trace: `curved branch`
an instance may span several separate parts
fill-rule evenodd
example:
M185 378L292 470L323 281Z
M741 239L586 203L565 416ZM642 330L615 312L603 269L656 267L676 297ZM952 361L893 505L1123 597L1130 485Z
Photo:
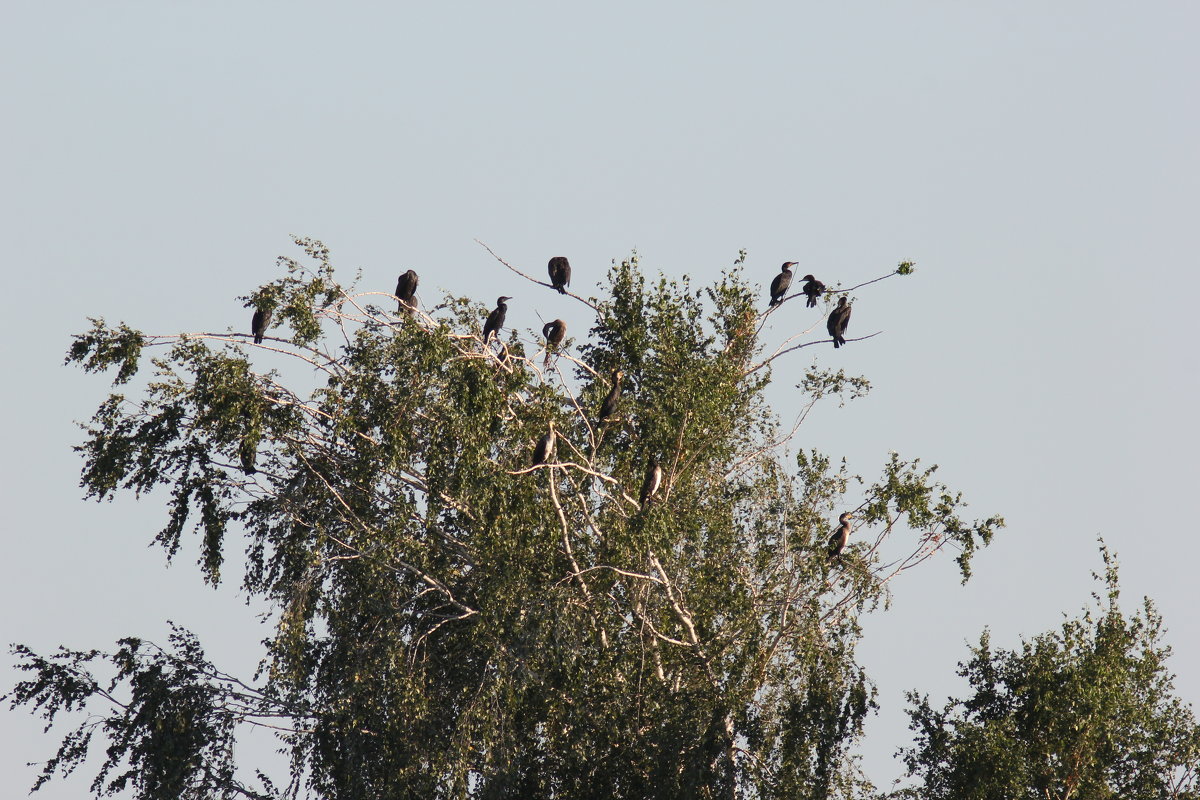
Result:
M552 284L539 281L513 266L499 256L488 246L477 238L473 240L488 251L492 256L509 269L527 280L536 284L559 292ZM586 299L569 291L564 290L559 293L569 296L579 301L593 309L593 311L599 312L599 307Z
M833 339L823 339L804 343L779 351L763 361L753 366L742 374L749 375L766 366L772 361L781 356L791 352L802 348L825 343L831 343ZM881 334L885 331L878 331L863 337L851 338L844 340L847 342L865 340Z

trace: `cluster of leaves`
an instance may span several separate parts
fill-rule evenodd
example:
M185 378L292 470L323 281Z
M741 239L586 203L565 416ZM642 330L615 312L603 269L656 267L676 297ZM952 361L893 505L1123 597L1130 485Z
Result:
M1190 710L1174 694L1172 677L1165 664L1169 651L1162 643L1162 620L1147 599L1138 614L1126 616L1120 609L1116 562L1104 548L1106 597L1080 617L1067 620L1058 631L1039 635L1016 650L994 650L986 630L959 673L968 680L972 693L964 700L953 700L937 711L924 696L910 695L916 744L903 755L911 775L920 777L921 785L892 795L897 798L999 800L1054 798L1115 798L1141 800L1200 798L1200 730Z
M157 540L174 555L190 523L200 537L202 574L216 584L231 532L244 536L248 563L243 588L272 602L277 614L259 675L242 683L214 671L196 642L181 632L170 650L149 652L128 641L116 654L21 654L32 677L11 696L48 714L87 707L127 746L108 750L103 774L171 776L136 783L136 796L499 797L849 797L862 783L846 756L874 702L872 685L854 658L860 612L879 603L891 578L951 542L961 548L964 579L974 547L988 542L1002 520L964 521L959 496L931 480L931 472L895 456L862 497L859 541L833 562L824 545L852 477L820 453L803 453L794 472L780 458L786 441L762 397L771 372L750 365L758 350L756 298L736 267L710 288L644 277L635 258L613 266L587 343L544 366L514 331L494 349L479 341L482 307L448 297L436 317L420 312L392 316L366 304L337 284L323 244L300 240L315 268L285 259L288 275L246 299L292 333L280 350L314 369L320 383L305 392L275 372L255 373L237 335L150 336L101 324L77 339L67 358L91 370L117 365L119 383L131 377L144 347L170 347L137 403L115 393L85 428L83 485L90 496L168 489L168 520ZM268 719L282 728L294 771L286 789L235 781L229 754L234 728ZM863 379L815 371L803 385L812 398L867 390ZM69 736L43 777L81 764L89 740ZM663 488L644 504L636 491L652 458L663 466ZM885 567L878 561L881 542L911 535L911 555ZM604 420L597 412L619 370L626 376L619 410ZM531 467L533 444L554 425L557 457ZM102 691L88 665L98 657L118 666L118 682ZM138 699L118 702L118 683Z

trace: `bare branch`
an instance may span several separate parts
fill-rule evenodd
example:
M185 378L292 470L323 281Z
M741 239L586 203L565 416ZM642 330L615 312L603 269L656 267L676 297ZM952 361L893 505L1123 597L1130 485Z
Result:
M499 256L487 245L478 239L474 240L489 252L492 256L509 269L520 276L531 282L573 298L593 309L593 311L599 311L598 306L586 299L569 291L565 291L559 292L552 284L536 280L536 279L516 268Z

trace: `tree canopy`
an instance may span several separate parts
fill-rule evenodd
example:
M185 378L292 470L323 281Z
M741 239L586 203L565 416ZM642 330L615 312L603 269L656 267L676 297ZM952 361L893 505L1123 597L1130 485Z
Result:
M774 360L802 346L821 318L768 353L759 341L767 298L744 277L741 258L711 286L643 274L636 257L611 266L599 298L574 297L595 311L588 336L543 354L538 339L510 326L485 345L480 327L491 306L449 295L428 312L338 283L325 245L301 238L306 259L280 258L283 275L244 298L247 307L271 313L261 345L242 333L151 335L100 320L74 340L66 359L90 371L116 369L114 390L84 429L82 485L88 497L154 493L166 497L166 520L155 539L170 557L196 535L203 579L220 585L230 546L244 551L243 589L274 609L257 675L231 676L209 661L200 642L181 626L162 647L131 636L109 653L64 649L48 657L18 647L27 676L8 696L54 722L80 715L36 783L73 771L94 748L103 762L92 791L166 800L184 797L473 798L538 797L850 798L865 784L848 755L874 702L871 681L855 660L860 615L885 601L892 580L952 544L965 581L973 554L1004 522L965 519L962 499L917 460L890 454L874 481L859 478L834 456L789 447L803 414L819 399L860 396L870 384L839 369L811 368L796 389L797 424L788 429L764 400ZM233 757L237 732L255 724L276 728L293 767L285 781L259 774ZM827 541L842 511L854 511L855 529L843 554L831 559ZM661 485L643 501L639 490L652 462L661 466ZM611 416L598 413L620 371L624 388ZM539 464L533 450L553 425L557 447ZM270 352L281 367L261 372L254 360ZM803 305L784 303L767 313L783 315ZM157 352L147 377L141 356Z
M1173 677L1164 663L1170 651L1162 643L1163 621L1147 598L1139 612L1128 616L1120 609L1116 559L1103 548L1105 597L1095 596L1095 608L1063 623L1060 630L1039 635L1014 650L994 650L986 630L958 673L969 681L970 696L952 700L936 711L926 698L912 694L911 725L917 736L915 745L905 751L906 765L921 784L894 796L939 800L1101 799L1146 800L1200 798L1200 730L1190 710L1173 693Z

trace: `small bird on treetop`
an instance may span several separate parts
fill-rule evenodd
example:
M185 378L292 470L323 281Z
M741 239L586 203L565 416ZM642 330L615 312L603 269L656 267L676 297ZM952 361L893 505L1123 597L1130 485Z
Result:
M827 322L827 331L833 338L834 347L838 348L846 343L844 336L852 309L847 303L847 297L844 295L839 298L838 304L829 315Z
M506 301L513 298L506 296L502 296L497 299L496 308L490 312L486 320L483 330L483 343L486 345L491 334L495 333L497 340L499 340L499 334L505 322L507 308Z
M397 314L407 311L411 311L415 307L414 298L419 279L417 274L414 270L410 269L399 276L395 292L399 302Z
M771 299L768 308L772 308L781 303L785 295L791 284L793 275L790 268L799 262L784 262L781 268L781 272L773 279L770 289L770 293Z
M558 256L550 259L548 263L548 271L552 286L561 293L566 293L566 287L569 286L571 277L571 268L567 258L562 256Z

